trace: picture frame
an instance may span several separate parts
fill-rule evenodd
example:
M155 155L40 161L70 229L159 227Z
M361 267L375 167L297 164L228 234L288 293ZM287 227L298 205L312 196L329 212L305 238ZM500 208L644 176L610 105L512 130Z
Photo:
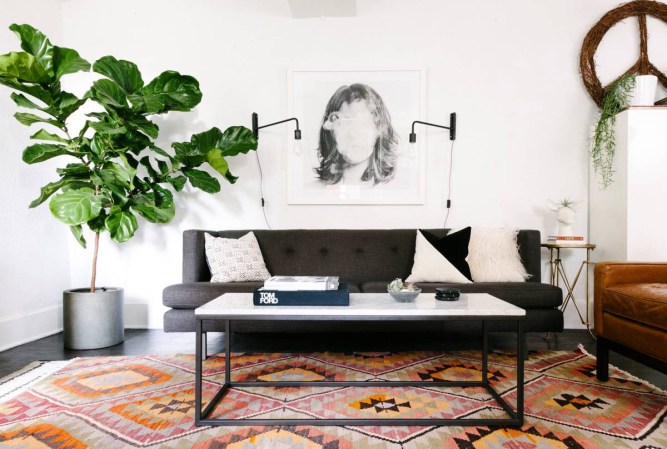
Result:
M288 204L359 204L398 205L425 204L425 156L421 150L419 141L410 148L409 143L412 121L424 119L424 69L418 68L345 69L306 69L288 70L288 113L299 120L302 137L301 141L289 140L286 179Z

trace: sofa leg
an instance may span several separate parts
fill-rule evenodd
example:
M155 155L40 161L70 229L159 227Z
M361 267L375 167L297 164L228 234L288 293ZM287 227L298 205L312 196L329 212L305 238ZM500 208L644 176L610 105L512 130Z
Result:
M609 367L608 369L609 357L609 346L607 341L603 338L598 336L597 343L597 353L596 372L596 376L597 380L604 382L608 381L608 375Z
M206 332L202 332L201 336L202 342L202 356L201 354L202 360L206 360L207 358L207 334Z

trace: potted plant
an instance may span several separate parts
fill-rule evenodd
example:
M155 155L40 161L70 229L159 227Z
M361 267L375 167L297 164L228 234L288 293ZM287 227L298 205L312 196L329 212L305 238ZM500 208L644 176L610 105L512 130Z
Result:
M35 142L23 150L22 160L30 165L59 157L64 165L57 169L57 177L43 187L29 207L36 207L48 201L49 209L56 218L68 226L76 239L85 249L84 227L95 235L90 287L64 292L64 336L66 348L89 349L114 345L124 340L121 288L96 287L96 271L100 233L108 232L112 241L122 243L132 238L139 227L138 217L153 223L168 223L175 215L173 193L183 190L186 183L211 194L220 191L220 181L199 167L208 166L232 184L237 179L229 170L226 158L257 149L257 142L250 130L240 126L232 126L223 131L217 128L193 135L189 141L173 143L171 151L157 146L159 128L150 117L173 111L189 111L201 101L202 95L196 78L167 70L146 84L135 63L105 56L92 63L92 70L100 75L81 98L60 88L62 78L71 73L91 71L91 65L74 50L53 45L44 34L29 25L14 24L9 27L20 39L22 51L0 55L0 83L14 90L10 97L21 110L13 116L23 125L41 127L30 138ZM81 110L85 103L86 110L95 109L85 114Z
M635 74L629 74L622 77L618 80L610 85L604 97L597 123L594 129L592 147L590 154L595 172L599 178L600 188L605 189L611 184L613 177L613 161L615 150L615 137L614 128L616 115L628 105L628 101L635 86Z

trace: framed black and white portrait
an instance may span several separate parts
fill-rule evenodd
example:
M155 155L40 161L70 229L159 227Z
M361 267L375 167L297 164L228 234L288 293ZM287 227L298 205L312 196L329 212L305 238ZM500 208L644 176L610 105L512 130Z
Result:
M288 92L289 114L298 118L301 126L302 141L292 141L288 151L287 187L289 204L423 204L425 199L425 156L416 145L409 146L409 137L412 121L422 119L424 104L424 71L419 69L337 70L290 70L288 74Z

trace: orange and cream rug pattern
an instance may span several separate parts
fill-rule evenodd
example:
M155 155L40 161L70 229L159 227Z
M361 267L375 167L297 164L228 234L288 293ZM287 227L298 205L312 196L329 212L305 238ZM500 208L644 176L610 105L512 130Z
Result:
M75 359L10 396L0 396L0 447L71 449L86 448L203 448L229 449L270 448L337 449L352 448L385 449L450 448L455 449L528 448L622 448L667 449L667 393L611 366L609 382L601 383L595 380L595 359L582 351L531 352L525 367L525 425L519 429L474 426L426 427L400 426L273 426L194 427L194 355L100 357ZM232 377L234 381L303 380L375 380L378 386L366 387L239 388L231 390L213 414L233 418L419 418L436 416L450 418L506 416L496 402L483 389L446 387L382 387L382 380L476 379L480 376L481 364L479 351L446 352L294 353L232 354ZM511 405L516 403L515 354L496 351L489 354L489 375L494 386ZM204 364L204 400L210 399L224 380L224 355L213 355ZM17 384L30 370L12 378Z

